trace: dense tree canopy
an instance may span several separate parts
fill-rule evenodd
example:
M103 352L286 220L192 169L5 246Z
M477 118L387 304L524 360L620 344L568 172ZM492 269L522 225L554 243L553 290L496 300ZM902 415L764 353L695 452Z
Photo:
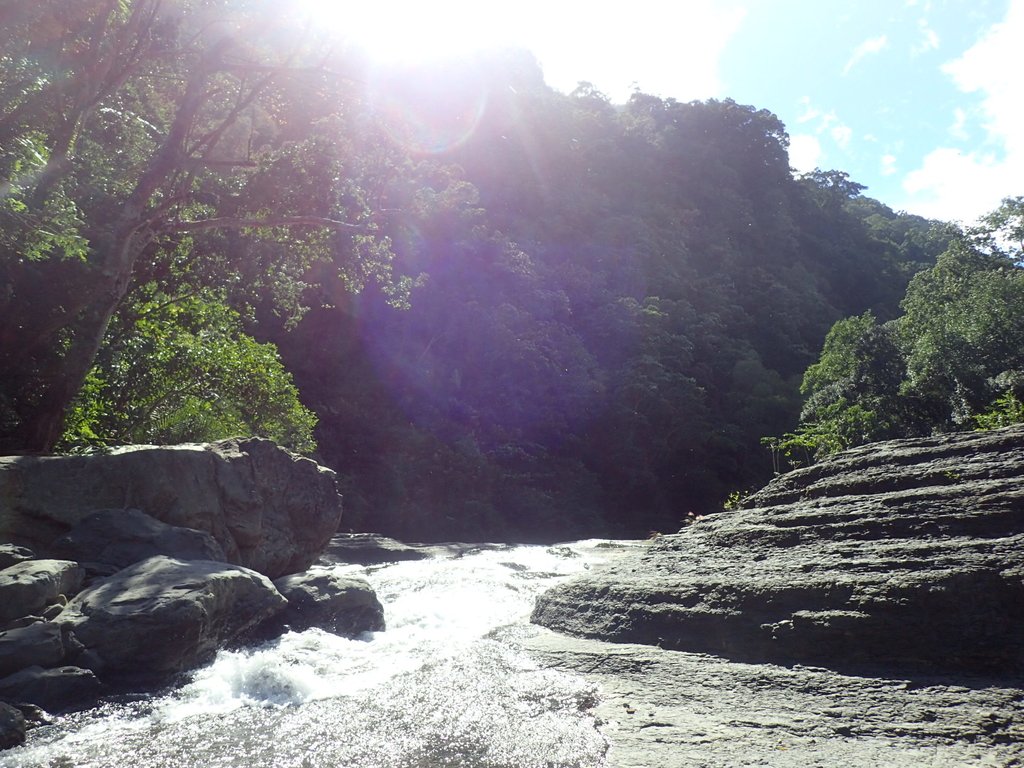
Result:
M66 411L96 357L113 315L150 281L172 283L169 299L192 279L225 281L242 274L267 290L279 286L278 275L301 272L313 257L328 258L337 237L367 241L372 232L368 205L345 181L346 140L339 111L348 85L325 68L330 54L321 41L289 25L286 6L267 2L204 2L200 0L42 0L5 5L0 30L0 80L3 96L0 118L0 177L5 191L1 207L4 287L0 311L7 320L0 341L0 364L4 368L0 441L8 447L46 451L58 441ZM248 250L209 235L226 230L263 231L272 260L258 273ZM357 259L362 268L380 264L381 253ZM231 262L241 252L249 264Z
M953 391L966 404L947 419L959 424L1006 392L1018 362L996 372L965 356L954 373L934 369L959 344L983 344L1004 319L986 299L1014 300L1014 289L994 277L958 280L957 247L1012 271L995 240L959 245L948 228L889 210L839 170L793 176L785 127L771 112L728 100L684 103L637 93L620 107L585 83L569 96L550 90L529 54L504 50L412 71L372 67L290 20L285 4L236 0L41 0L0 10L0 183L0 369L0 447L13 451L262 433L317 456L340 473L347 499L346 525L416 538L547 538L674 529L688 513L716 509L730 492L760 483L773 469L759 438L792 430L801 408L800 378L825 344L823 356L805 376L806 418L820 425L842 415L841 442L871 439L919 422ZM939 291L963 304L963 339L944 335L928 304ZM907 354L910 328L933 346ZM904 325L893 325L908 284Z
M803 390L808 395L799 430L782 442L792 450L800 446L820 455L873 440L981 427L1002 426L1024 418L1019 401L1024 392L1024 249L1020 235L1024 212L1024 198L1008 199L978 227L955 237L932 268L921 271L909 282L899 316L880 326L870 314L839 320L829 332L820 358L804 375Z

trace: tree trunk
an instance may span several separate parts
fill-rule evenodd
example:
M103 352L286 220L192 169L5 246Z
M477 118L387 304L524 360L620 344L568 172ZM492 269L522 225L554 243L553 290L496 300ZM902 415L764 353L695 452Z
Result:
M15 449L19 452L48 453L52 451L62 435L67 412L74 398L81 388L102 344L110 321L126 293L135 261L148 242L148 237L136 235L130 228L124 228L119 236L110 238L108 259L123 266L116 274L104 274L103 283L81 288L92 293L91 299L59 331L69 336L64 353L54 357L40 385L42 392L29 399L30 405L20 413L19 424L13 436ZM58 333L51 336L50 344L56 346Z

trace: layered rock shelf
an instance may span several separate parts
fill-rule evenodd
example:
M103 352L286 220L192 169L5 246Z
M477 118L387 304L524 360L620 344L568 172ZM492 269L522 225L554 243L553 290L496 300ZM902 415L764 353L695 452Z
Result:
M879 443L850 450L829 460L781 476L747 500L743 509L707 516L676 534L662 536L634 552L540 597L532 618L536 623L576 636L712 654L736 661L816 665L842 671L890 671L931 674L972 673L1017 676L1024 670L1024 431L1020 428Z

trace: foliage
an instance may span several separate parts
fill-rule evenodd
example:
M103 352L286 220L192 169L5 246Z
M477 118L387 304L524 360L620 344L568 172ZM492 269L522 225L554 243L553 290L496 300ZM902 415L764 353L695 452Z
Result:
M256 430L305 448L311 423L285 373L317 416L318 457L339 471L347 498L347 524L415 538L546 538L668 530L720 504L736 487L753 487L771 475L758 438L791 430L800 409L799 381L835 320L854 314L810 379L805 425L791 432L794 451L816 453L920 423L932 388L905 392L907 360L895 319L908 282L950 244L948 230L886 208L839 170L792 176L785 128L773 113L729 100L685 103L638 93L620 107L586 84L567 96L550 89L531 56L510 50L481 55L462 70L449 63L388 72L341 55L330 40L295 26L284 4L253 0L42 0L7 11L0 29L0 234L0 313L17 321L0 325L0 450L44 450L53 444L71 402L66 443L200 438ZM977 285L977 301L1005 288Z
M995 428L1021 420L1019 395L1024 375L1024 276L1020 240L1022 198L1011 198L977 227L953 239L931 268L920 272L909 282L901 306L903 314L880 326L870 313L838 321L827 335L819 360L806 370L801 391L807 396L799 429L772 443L783 451L806 450L810 459L877 439L973 428Z
M977 430L992 430L1016 424L1024 423L1024 403L1012 392L1007 392L994 400L991 406L986 412L974 415L974 420Z
M181 284L231 286L231 301L275 303L295 318L303 275L316 260L329 264L351 290L390 279L390 249L371 216L369 200L355 178L363 168L349 157L356 134L346 135L343 105L353 91L350 80L325 65L336 62L332 41L294 23L286 4L232 0L164 2L158 0L44 0L5 6L0 27L0 189L0 275L3 279L0 314L17 320L0 328L0 408L0 450L49 450L57 442L69 404L85 381L113 318L138 285L156 280L172 295Z
M299 402L297 390L272 345L259 343L243 332L240 316L210 295L191 296L175 301L158 292L124 309L116 320L84 385L70 411L62 446L69 448L85 445L158 444L213 440L236 436L260 435L302 453L314 450L312 433L317 418Z

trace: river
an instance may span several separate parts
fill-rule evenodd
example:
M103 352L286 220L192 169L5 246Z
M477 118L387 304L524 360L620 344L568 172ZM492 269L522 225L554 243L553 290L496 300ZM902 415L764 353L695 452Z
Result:
M316 629L285 635L274 642L246 650L224 651L180 686L160 694L110 702L31 731L26 745L0 754L0 766L12 768L374 768L506 767L591 768L602 765L607 747L593 712L600 691L581 677L540 667L518 644L525 634L544 631L527 623L537 594L591 566L622 546L590 541L552 547L501 547L378 566L335 566L344 573L365 575L384 605L388 630L348 640Z

